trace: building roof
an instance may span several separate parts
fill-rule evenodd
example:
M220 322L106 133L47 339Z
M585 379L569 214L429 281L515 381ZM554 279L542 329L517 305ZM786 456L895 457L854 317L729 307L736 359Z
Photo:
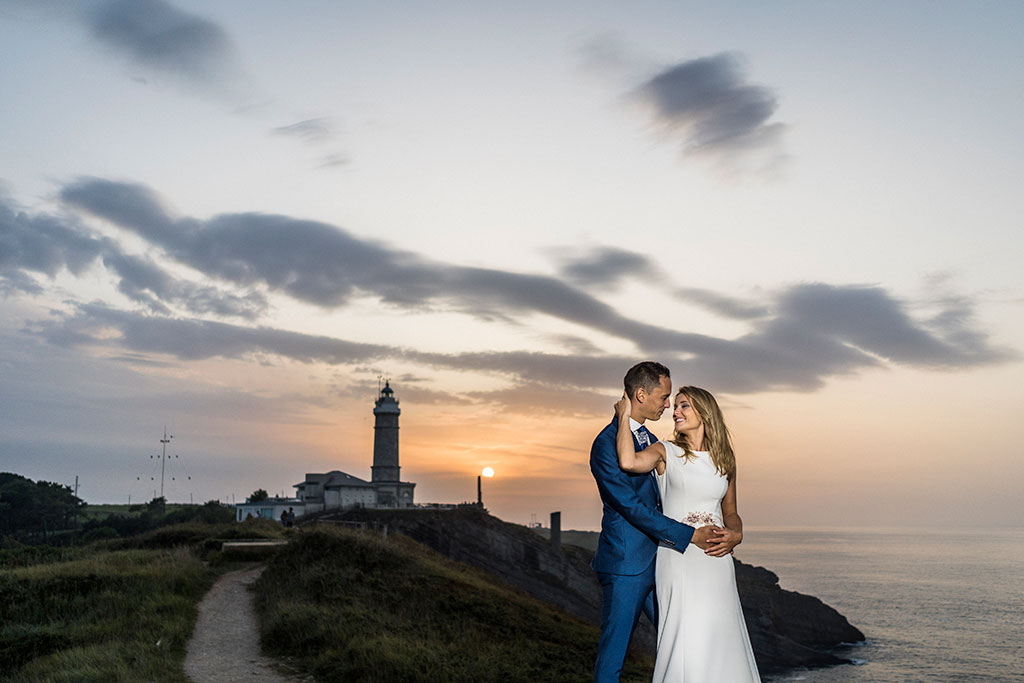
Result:
M253 502L248 499L248 497L244 503L237 503L235 507L242 506L255 506L286 505L290 506L303 505L303 501L297 498L292 498L273 496L265 499L263 501Z
M335 470L327 473L307 473L305 481L295 485L296 488L305 486L309 484L321 484L325 488L372 487L374 484L340 471Z

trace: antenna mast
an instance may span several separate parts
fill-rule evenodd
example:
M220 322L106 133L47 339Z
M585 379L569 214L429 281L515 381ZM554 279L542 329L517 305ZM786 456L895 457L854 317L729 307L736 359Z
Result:
M174 436L168 436L166 427L165 425L163 438L159 440L163 445L162 449L161 468L161 476L160 497L163 498L164 494L164 475L166 459L166 446Z

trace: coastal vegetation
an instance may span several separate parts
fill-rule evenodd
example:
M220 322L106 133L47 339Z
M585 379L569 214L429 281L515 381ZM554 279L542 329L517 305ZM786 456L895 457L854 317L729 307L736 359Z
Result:
M349 510L291 530L272 520L225 521L220 503L174 507L159 499L134 506L72 506L65 529L19 527L5 516L7 534L0 538L0 681L184 681L185 648L195 624L196 605L221 573L257 559L268 566L255 587L263 651L322 681L589 681L600 633L601 594L588 563L596 533L562 531L562 545L553 544L531 529L501 521L475 506L450 510ZM777 577L767 570L736 562L737 581L756 656L763 672L846 662L827 651L837 644L862 641L865 637L839 614L816 598L780 589ZM635 638L638 646L626 664L622 681L649 680L654 631L644 621ZM7 477L19 491L54 493L53 487ZM234 539L284 539L288 544L225 544ZM56 491L58 501L70 491Z
M187 547L168 550L91 551L71 560L21 567L0 571L0 659L6 668L5 679L21 681L128 681L132 680L185 681L182 665L186 644L195 622L195 605L212 583L215 574Z
M385 541L379 534L320 527L295 536L285 551L274 556L256 586L256 606L260 618L264 651L290 660L322 681L483 682L582 682L591 680L599 635L598 628L567 615L497 580L490 573L455 562L404 536L392 534ZM647 681L653 663L639 654L628 659L622 681Z
M0 549L0 681L187 681L183 668L185 649L196 619L196 605L222 571L233 567L219 549L221 538L282 538L287 532L274 522L253 521L240 524L216 524L196 523L166 526L131 538L102 541L79 547L27 546L7 537Z
M164 526L195 522L211 524L228 523L234 520L234 508L213 500L201 505L168 504L163 497L157 497L148 502L131 505L90 505L76 496L71 487L53 482L35 481L14 473L0 471L0 538L30 545L74 545L99 540L134 536Z

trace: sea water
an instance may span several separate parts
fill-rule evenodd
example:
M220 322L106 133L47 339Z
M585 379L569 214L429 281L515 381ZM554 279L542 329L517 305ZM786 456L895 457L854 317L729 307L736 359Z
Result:
M772 677L767 681L848 682L881 683L913 681L1024 681L1024 528L996 529L758 528L749 525L735 555L744 562L769 568L779 576L781 587L818 597L836 609L867 636L866 644L836 651L841 656L856 660L858 664L792 672Z

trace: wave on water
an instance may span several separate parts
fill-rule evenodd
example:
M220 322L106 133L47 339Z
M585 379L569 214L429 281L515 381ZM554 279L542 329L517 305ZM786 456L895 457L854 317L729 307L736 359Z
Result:
M870 645L874 645L873 641L869 638L864 639L866 640L855 642L841 642L838 647L844 648L848 648L863 647Z

